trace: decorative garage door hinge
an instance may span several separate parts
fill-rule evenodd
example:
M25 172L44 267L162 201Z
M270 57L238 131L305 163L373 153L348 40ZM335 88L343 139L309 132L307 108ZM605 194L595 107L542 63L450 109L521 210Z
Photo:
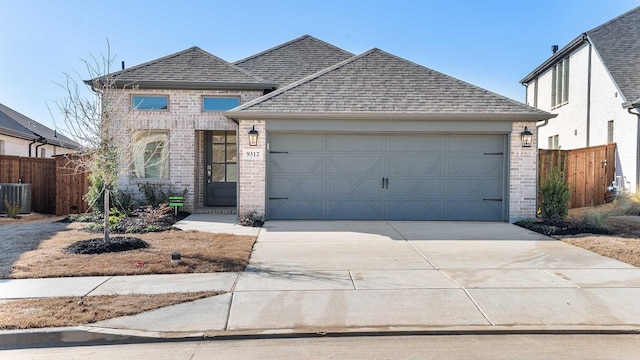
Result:
M502 199L494 198L485 198L482 200L487 201L503 201Z

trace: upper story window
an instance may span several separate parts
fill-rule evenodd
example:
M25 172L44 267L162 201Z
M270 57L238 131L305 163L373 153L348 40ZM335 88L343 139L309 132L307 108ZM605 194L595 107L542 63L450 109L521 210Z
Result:
M555 65L552 70L552 78L551 101L551 107L554 108L568 103L569 95L569 83L570 67L569 58L567 57Z
M238 106L240 102L239 97L203 97L203 111L225 111L233 108Z
M608 121L607 132L607 143L613 143L614 141L614 122L615 121L612 120Z
M558 149L559 147L559 135L548 136L548 149Z
M132 96L132 108L138 110L148 110L159 111L168 110L168 96Z

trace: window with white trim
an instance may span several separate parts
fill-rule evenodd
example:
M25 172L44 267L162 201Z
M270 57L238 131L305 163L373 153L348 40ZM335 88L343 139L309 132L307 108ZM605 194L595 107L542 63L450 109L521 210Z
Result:
M0 155L4 155L5 153L5 144L4 140L0 140Z
M561 106L569 102L569 83L570 67L569 56L555 65L552 70L552 78L551 101L551 107L553 108Z
M132 175L133 178L148 179L167 179L169 176L168 132L144 132L135 137L134 141Z
M548 149L558 149L559 147L559 135L548 136Z
M607 126L607 143L613 143L614 141L614 122L613 120L609 120Z

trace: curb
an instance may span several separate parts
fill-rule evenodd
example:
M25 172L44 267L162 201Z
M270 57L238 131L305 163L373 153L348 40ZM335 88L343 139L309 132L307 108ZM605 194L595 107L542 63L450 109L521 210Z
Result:
M291 338L342 337L397 336L453 336L476 335L634 335L640 335L640 326L569 326L559 327L511 326L427 327L387 327L316 329L286 329L268 330L264 329L196 332L161 332L134 330L128 330L80 326L78 327L50 328L23 330L0 331L0 350L28 348L81 346L165 342L266 339Z

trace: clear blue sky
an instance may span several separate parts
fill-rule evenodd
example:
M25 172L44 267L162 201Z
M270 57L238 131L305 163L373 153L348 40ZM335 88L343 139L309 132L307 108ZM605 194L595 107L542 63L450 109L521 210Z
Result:
M388 0L318 0L224 1L212 0L148 1L118 0L0 0L0 102L50 127L55 127L46 105L56 110L52 100L64 97L64 93L55 83L64 81L63 73L77 71L84 76L82 59L105 52L107 37L116 56L116 69L122 60L131 66L195 46L231 62L306 34L316 37L356 54L376 47L425 66L514 99L524 101L525 88L518 82L549 56L552 43L563 46L580 34L639 5L640 0ZM63 120L54 112L59 127Z

